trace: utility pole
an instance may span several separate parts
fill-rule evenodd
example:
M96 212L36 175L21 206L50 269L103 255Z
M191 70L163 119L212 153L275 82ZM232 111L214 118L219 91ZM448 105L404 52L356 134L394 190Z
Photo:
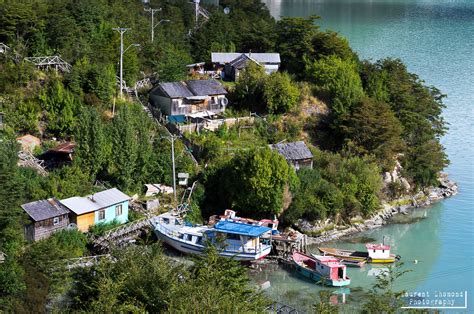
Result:
M120 35L120 76L119 74L120 80L120 98L122 98L123 94L123 56L124 54L129 48L134 47L138 47L141 45L137 44L132 44L129 46L124 50L123 47L123 34L127 31L132 29L130 28L113 28L113 30L119 31Z
M176 181L175 159L174 146L174 141L181 136L173 135L172 134L168 136L162 136L162 138L167 139L171 144L171 149L172 165L173 185L173 189L174 199L175 203L177 200Z
M144 8L144 11L149 12L151 12L151 40L153 43L154 39L154 30L157 26L161 24L161 23L170 22L170 20L168 19L161 19L155 26L154 19L154 14L155 12L159 12L163 9L160 8L156 9L148 8Z
M195 19L196 29L198 25L199 12L199 8L200 0L194 0L195 4Z
M159 12L163 9L160 8L156 9L148 8L144 8L144 11L149 12L151 12L151 40L153 43L154 39L154 14L155 12Z
M119 32L120 34L120 75L119 73L120 79L120 98L122 98L123 94L123 52L124 54L123 45L123 34L127 31L131 29L129 28L113 28L113 30L115 30Z

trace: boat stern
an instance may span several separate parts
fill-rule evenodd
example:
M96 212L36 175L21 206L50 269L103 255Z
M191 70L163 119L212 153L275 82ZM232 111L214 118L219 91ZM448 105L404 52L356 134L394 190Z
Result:
M345 279L333 280L327 280L329 281L328 284L333 286L335 287L339 287L346 286L350 285L351 281L350 278L346 277Z

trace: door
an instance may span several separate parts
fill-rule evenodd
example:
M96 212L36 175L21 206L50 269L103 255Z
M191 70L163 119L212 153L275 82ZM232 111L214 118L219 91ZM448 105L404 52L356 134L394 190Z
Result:
M91 213L84 214L77 217L77 226L79 230L83 232L87 232L89 228L89 226L93 225L95 220L95 212L91 212Z

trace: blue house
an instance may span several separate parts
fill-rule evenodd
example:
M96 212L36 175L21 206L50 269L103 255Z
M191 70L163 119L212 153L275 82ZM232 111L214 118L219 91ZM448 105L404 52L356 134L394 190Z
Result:
M76 224L79 230L85 232L89 230L89 227L95 224L112 222L114 220L124 223L128 221L129 196L125 194L116 188L107 190L83 197L73 197L59 201L70 210L70 222Z

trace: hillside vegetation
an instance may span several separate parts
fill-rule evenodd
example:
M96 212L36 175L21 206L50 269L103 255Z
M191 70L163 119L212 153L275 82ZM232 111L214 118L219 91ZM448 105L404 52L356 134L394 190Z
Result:
M0 110L4 115L4 128L0 132L0 250L8 257L0 267L0 310L21 311L24 303L43 310L47 304L54 304L53 295L72 293L71 310L96 312L193 311L196 304L207 304L207 311L238 308L242 312L263 309L264 300L257 297L250 303L242 303L253 291L243 287L248 277L232 262L228 269L212 252L190 269L175 268L165 264L159 251L146 251L143 258L128 250L112 265L105 263L98 266L96 276L87 273L50 275L54 262L86 254L83 234L56 234L54 240L25 245L21 226L27 220L19 206L27 202L50 197L64 198L92 193L101 185L117 187L130 195L142 193L143 183L172 183L170 144L164 137L165 131L144 113L140 104L127 97L122 99L116 95L120 37L113 27L130 27L124 35L124 48L137 43L141 48L130 47L124 55L124 79L129 87L145 76L153 76L160 81L188 79L186 64L210 60L211 52L280 52L282 61L280 72L267 76L258 66L248 66L235 84L229 84L229 115L248 115L251 111L259 116L252 125L239 125L188 136L199 148L200 168L194 164L181 140L176 142L177 171L189 173L201 182L193 202L193 217L202 220L227 208L235 208L241 215L258 218L279 216L287 226L302 218L317 220L329 218L344 222L357 215L366 217L378 210L383 199L381 173L392 170L398 160L412 189L409 193L437 183L438 174L449 162L439 139L447 131L442 116L444 94L407 70L401 59L385 59L374 62L360 60L347 41L335 32L320 30L317 17L273 19L260 0L220 0L220 7L206 6L211 18L195 30L193 5L186 0L150 1L151 7L163 9L154 18L171 20L156 27L154 42L150 38L150 17L139 0L36 0L32 1L0 1L0 41L12 49L0 55ZM37 155L60 142L72 139L77 145L72 164L52 171L45 178L31 169L17 166L19 146L14 138L27 133L40 137L44 144L33 153ZM268 144L304 139L314 153L314 169L295 172L280 155L268 148ZM23 57L59 55L73 66L71 72L40 71ZM168 285L150 291L153 278ZM235 276L236 282L220 282L218 278ZM200 270L201 265L213 270L206 273ZM215 305L206 296L221 300ZM223 7L230 7L230 14L224 14ZM122 274L125 267L134 274Z

